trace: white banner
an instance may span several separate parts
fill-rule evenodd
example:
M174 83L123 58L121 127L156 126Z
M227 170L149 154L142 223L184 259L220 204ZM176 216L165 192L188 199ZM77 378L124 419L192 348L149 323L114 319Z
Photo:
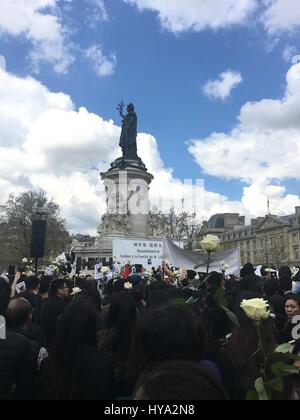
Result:
M128 263L132 265L139 264L146 268L157 267L161 266L163 259L163 240L135 240L115 239L113 242L113 255L115 261L124 265Z
M207 269L206 261L208 256L191 251L185 250L180 249L177 245L170 240L164 240L164 255L168 263L173 266L180 268L184 268L190 270L194 270L194 267L200 263L202 264L196 271L205 273ZM232 249L217 253L212 255L212 261L210 264L210 272L215 271L220 271L221 265L222 267L222 262L226 262L229 266L229 267L226 271L227 274L239 275L241 267L240 248L234 248Z

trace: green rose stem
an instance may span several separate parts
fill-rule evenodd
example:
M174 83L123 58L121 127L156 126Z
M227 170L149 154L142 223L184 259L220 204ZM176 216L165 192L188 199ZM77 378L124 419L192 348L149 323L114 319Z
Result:
M265 352L262 338L261 329L261 321L257 321L255 324L258 335L259 343L259 353L260 351L263 357L264 361L264 362L261 363L261 367L260 372L264 382L264 384L267 384L268 383L267 372L268 361L268 357ZM268 399L270 399L270 396L267 389L265 389L268 396Z
M210 262L210 258L212 251L210 250L207 251L208 256L207 261L207 274L209 274Z

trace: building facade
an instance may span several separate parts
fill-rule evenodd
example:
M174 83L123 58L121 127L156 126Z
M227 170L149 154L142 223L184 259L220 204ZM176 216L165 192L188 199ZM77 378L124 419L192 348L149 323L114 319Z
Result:
M300 266L300 207L296 207L294 214L287 216L281 217L273 215L269 215L252 220L250 225L236 225L231 229L227 229L224 225L222 233L218 235L222 241L222 247L224 250L236 247L241 248L241 260L243 265L250 262L256 265L265 265L269 267L279 268L281 265Z

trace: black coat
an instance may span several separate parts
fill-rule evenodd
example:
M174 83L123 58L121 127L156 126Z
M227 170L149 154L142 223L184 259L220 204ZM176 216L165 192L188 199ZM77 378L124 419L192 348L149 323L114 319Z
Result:
M15 330L11 330L11 332L18 334L24 337L28 340L30 347L30 370L33 375L34 375L34 379L35 381L37 375L40 363L41 356L45 357L45 352L47 355L47 353L44 348L43 352L42 350L42 346L36 341L35 341L31 338L31 334L27 331L23 329L13 329Z
M82 351L79 364L76 368L76 372L74 371L71 379L64 377L59 379L59 383L55 383L54 376L49 358L42 363L42 366L37 384L37 392L36 397L40 400L110 400L114 398L115 394L114 371L114 366L112 358L96 348L88 347Z
M24 337L18 334L10 332L7 332L7 336L6 340L0 340L0 400L6 400L10 399L23 400L32 398L34 375L31 370L30 359L31 354L29 341Z
M37 323L40 309L41 303L41 298L39 295L35 295L33 292L29 291L26 291L17 296L25 299L31 304L33 312L33 323Z
M54 341L55 336L57 327L57 323L59 318L64 311L67 305L65 301L58 297L54 296L46 302L42 308L40 320L40 323L43 329L46 336L47 348L50 349Z

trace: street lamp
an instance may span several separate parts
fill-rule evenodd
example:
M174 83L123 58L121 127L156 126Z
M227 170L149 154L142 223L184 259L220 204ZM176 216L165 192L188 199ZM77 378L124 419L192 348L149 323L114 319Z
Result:
M269 259L268 250L268 246L267 242L268 240L266 235L266 233L264 237L265 241L265 252L266 262L266 266L269 267Z

